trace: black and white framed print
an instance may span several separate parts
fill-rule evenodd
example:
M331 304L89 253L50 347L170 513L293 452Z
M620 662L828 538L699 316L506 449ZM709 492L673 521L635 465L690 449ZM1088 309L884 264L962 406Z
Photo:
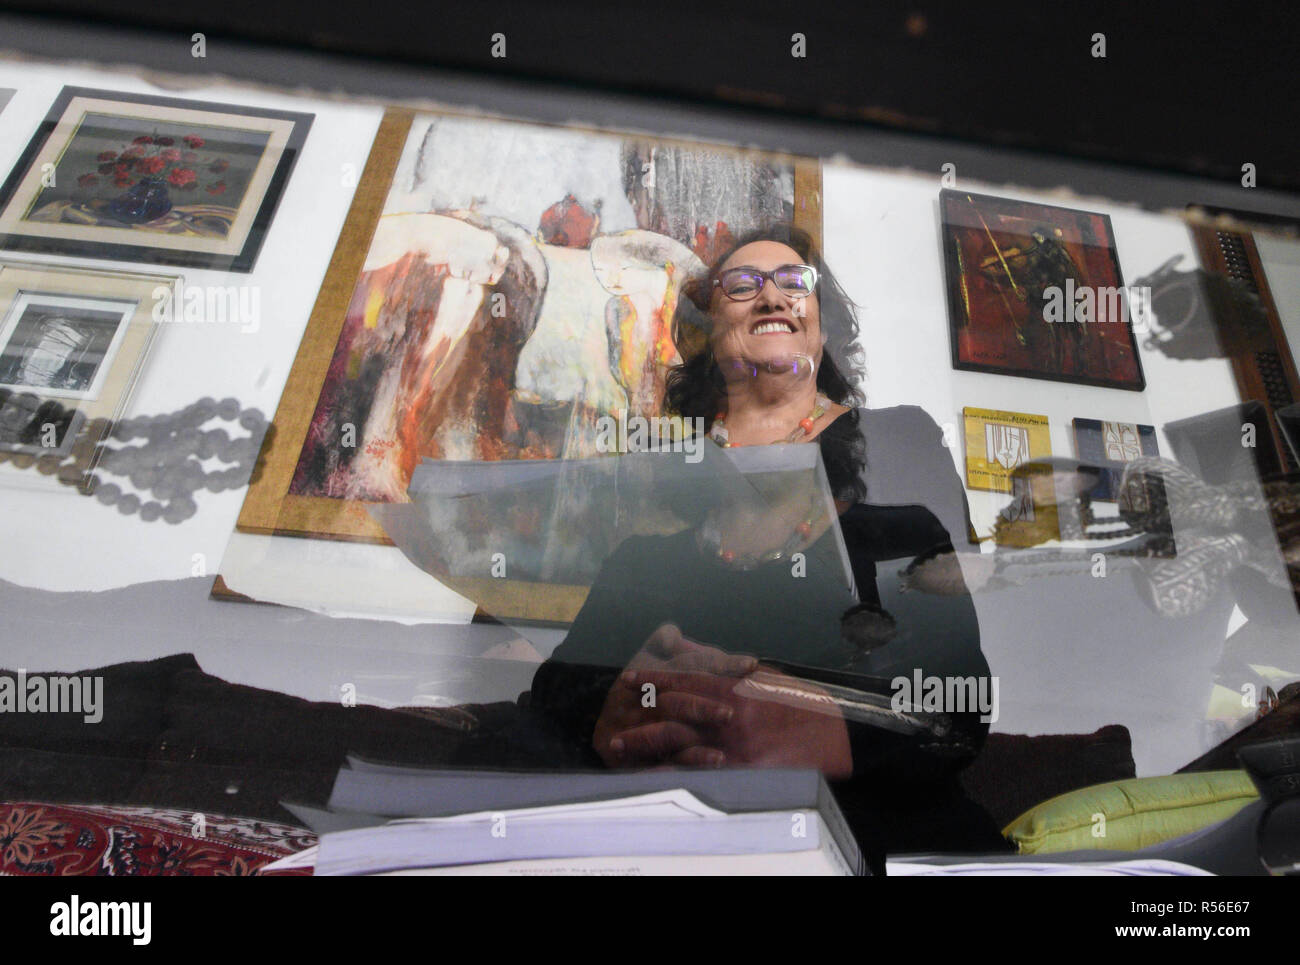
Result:
M35 459L77 452L86 454L88 473L95 447L124 411L163 316L159 309L176 289L176 276L88 270L33 263L0 262L0 452L19 465Z

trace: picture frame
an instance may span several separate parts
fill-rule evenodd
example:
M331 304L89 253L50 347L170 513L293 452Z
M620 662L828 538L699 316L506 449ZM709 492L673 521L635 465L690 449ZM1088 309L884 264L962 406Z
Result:
M1121 482L1126 464L1138 458L1160 456L1155 426L1134 423L1080 418L1073 418L1073 424L1078 460L1101 470L1097 485L1091 491L1091 498L1097 501L1112 502L1117 500Z
M568 346L607 343L609 318L639 317L663 327L683 283L711 251L752 226L741 215L770 210L772 220L790 220L821 241L820 163L815 159L604 130L390 108L383 119L276 414L274 439L263 452L265 471L249 490L236 528L242 533L393 545L367 505L403 499L410 473L421 458L508 459L584 457L582 430L620 407L653 411L663 366L647 354L648 341L621 346L621 358L567 356ZM381 356L367 346L370 331L382 335L391 305L412 313L420 292L439 291L447 274L473 289L471 303L482 307L466 317L464 352L455 337L433 386L405 384L409 364ZM586 595L586 585L523 578L489 581L492 600L475 600L492 615L559 625L572 620ZM672 172L731 171L764 176L736 178L757 195L741 197L738 215L689 223L690 207L658 193ZM416 445L389 431L369 403L378 390L359 381L373 364L393 412L421 412ZM580 306L569 320L549 318L538 309L543 291L551 301ZM351 452L341 455L336 441L349 425L357 432ZM504 159L512 153L528 158L538 180ZM700 205L724 213L728 202L702 192ZM413 271L428 275L414 289L402 288ZM577 380L590 395L564 399ZM216 595L236 596L218 576ZM556 187L577 182L589 197ZM500 302L509 307L498 323L491 309ZM391 395L394 379L411 401ZM442 403L452 397L468 399L460 408ZM504 343L513 355L494 361ZM516 312L536 312L519 325Z
M1108 215L944 188L939 199L943 253L947 286L952 365L954 369L1138 391L1146 389L1134 328L1134 315L1144 308L1123 284L1111 222Z
M966 452L966 484L969 489L1008 494L1014 493L1013 477L1017 467L1052 456L1048 418L1044 416L1010 411L966 407L962 409Z
M1045 415L968 407L962 409L965 450L965 483L969 491L1004 494L1012 497L1000 507L990 533L978 532L973 518L969 535L974 543L992 537L998 546L1025 548L1059 536L1059 524L1050 459L1052 455L1049 421Z
M96 466L100 444L127 407L161 323L156 307L178 283L178 276L88 269L29 262L0 261L0 459L22 470L35 463L42 469L74 469L82 486ZM77 457L72 464L62 465L69 454Z
M0 190L0 249L58 255L247 273L253 269L314 117L310 114L69 86L63 88Z

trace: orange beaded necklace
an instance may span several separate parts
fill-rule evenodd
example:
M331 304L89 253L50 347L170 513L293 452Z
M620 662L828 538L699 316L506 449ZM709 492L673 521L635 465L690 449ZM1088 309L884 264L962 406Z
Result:
M828 397L819 393L816 398L814 406L809 416L799 421L795 429L784 439L774 440L774 442L796 443L811 434L814 424L830 409L831 403ZM728 432L725 426L725 412L719 412L715 417L709 432L710 437L721 447L729 449L733 445L728 440Z

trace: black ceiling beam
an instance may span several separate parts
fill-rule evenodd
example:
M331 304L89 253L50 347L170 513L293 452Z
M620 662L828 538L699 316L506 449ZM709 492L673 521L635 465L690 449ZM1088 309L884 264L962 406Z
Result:
M1045 3L939 4L933 2L833 4L660 0L632 6L583 0L496 0L489 5L377 0L343 6L302 0L224 0L220 3L141 4L138 0L7 0L6 9L68 19L165 30L184 38L192 32L510 77L531 78L702 102L738 103L779 113L873 124L990 144L1152 168L1240 183L1243 165L1252 164L1258 186L1300 192L1296 97L1300 89L1300 16L1286 5L1187 4L1177 7ZM792 57L792 34L806 37L806 57ZM493 57L492 35L504 34L506 57ZM1105 57L1093 56L1096 34L1105 34ZM5 37L1 45L21 49L21 38Z

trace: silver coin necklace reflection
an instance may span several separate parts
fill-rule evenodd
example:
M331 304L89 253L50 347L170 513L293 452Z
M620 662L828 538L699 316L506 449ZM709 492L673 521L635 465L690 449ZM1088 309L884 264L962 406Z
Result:
M146 523L159 519L177 526L197 512L194 494L203 488L212 493L239 488L250 482L268 425L265 416L256 408L242 409L237 399L204 399L172 413L120 420L110 428L107 420L93 420L82 427L68 453L0 452L0 461L9 461L18 468L35 468L103 504L115 506L124 515L137 514ZM0 418L17 414L32 417L29 393L0 398ZM68 420L69 412L55 402L40 403L41 421L58 424ZM201 428L213 420L237 423L250 434L234 439L225 427ZM138 494L124 491L120 484L103 479L109 474L124 478ZM203 462L215 459L226 464L223 468L205 471ZM110 438L122 444L140 440L141 445L106 446Z

